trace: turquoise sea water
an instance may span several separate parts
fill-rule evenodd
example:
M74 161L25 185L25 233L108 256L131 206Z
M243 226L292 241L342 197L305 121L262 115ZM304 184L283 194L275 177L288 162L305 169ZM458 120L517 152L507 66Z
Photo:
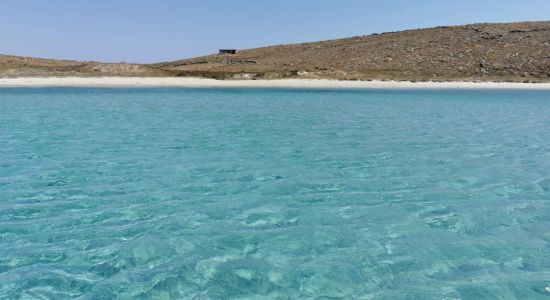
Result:
M338 91L155 89L66 89L0 89L0 298L7 299L300 299L550 299L550 91Z

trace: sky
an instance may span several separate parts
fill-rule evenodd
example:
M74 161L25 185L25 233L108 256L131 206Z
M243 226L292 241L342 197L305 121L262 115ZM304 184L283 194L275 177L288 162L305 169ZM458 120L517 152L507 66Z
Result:
M61 59L90 60L108 62L160 62L214 53L220 48L243 49L271 45L323 40L399 30L447 25L457 25L482 22L504 22L550 20L550 0L321 0L74 0L1 0L0 13L0 54L6 54Z

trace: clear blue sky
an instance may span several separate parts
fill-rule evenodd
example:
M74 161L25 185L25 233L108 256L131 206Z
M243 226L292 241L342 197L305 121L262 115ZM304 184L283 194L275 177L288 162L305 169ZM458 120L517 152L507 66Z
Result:
M0 11L0 53L41 57L104 61L153 62L183 58L216 52L218 48L249 48L267 45L320 40L413 28L462 24L477 22L506 22L530 20L550 20L550 0L323 0L155 0L2 0Z

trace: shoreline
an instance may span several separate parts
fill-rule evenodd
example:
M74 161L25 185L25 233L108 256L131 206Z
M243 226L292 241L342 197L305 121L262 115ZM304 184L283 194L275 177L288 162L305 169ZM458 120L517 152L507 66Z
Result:
M16 87L115 87L126 88L169 87L192 88L287 88L306 89L310 88L327 89L451 89L518 89L541 90L550 90L550 83L528 83L506 82L470 82L462 81L440 82L381 81L347 81L323 79L287 79L265 80L221 80L201 78L179 77L24 77L19 78L0 78L0 88Z

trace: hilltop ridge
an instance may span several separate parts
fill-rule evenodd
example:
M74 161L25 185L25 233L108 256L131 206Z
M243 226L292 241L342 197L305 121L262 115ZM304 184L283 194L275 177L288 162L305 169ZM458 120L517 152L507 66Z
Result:
M550 82L550 21L498 24L476 24L460 26L449 26L384 33L318 42L272 46L238 51L237 54L217 54L175 61L152 64L108 64L104 63L48 60L10 56L0 56L0 77L49 76L143 76L166 77L179 76L224 79L260 79L301 78L351 80L380 80L445 81L449 80L486 81Z

